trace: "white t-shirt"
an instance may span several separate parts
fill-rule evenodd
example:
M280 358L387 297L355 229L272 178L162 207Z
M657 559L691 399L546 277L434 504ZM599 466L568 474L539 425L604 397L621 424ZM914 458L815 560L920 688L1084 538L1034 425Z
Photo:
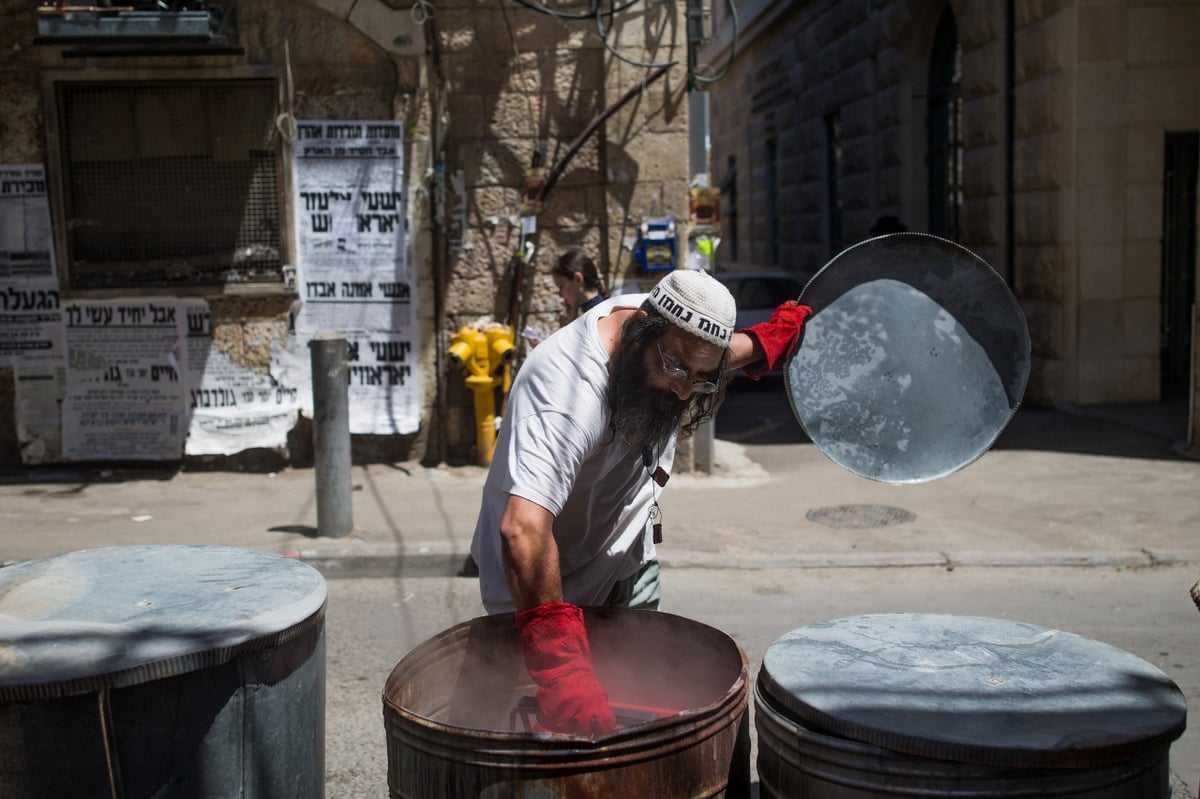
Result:
M565 601L579 605L601 604L617 580L630 576L655 555L651 531L650 509L656 489L650 473L657 465L669 472L676 447L673 435L660 459L647 470L639 453L633 453L611 433L606 395L609 359L597 331L597 322L617 308L639 307L646 294L612 297L547 338L529 353L512 385L486 482L471 551L479 567L481 598L489 614L515 609L503 572L499 526L510 494L532 501L553 513Z

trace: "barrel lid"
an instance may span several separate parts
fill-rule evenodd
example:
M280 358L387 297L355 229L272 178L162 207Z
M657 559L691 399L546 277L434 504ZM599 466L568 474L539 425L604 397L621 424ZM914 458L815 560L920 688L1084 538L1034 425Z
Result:
M805 287L799 300L814 309L798 348L784 370L785 385L794 414L812 441L835 463L859 476L894 484L918 483L945 476L975 461L991 447L1016 410L1025 389L1030 367L1030 342L1024 313L1002 278L981 258L958 244L924 233L896 233L867 240L842 251L815 275Z
M1008 620L939 614L876 614L827 621L794 630L768 646L759 675L759 695L783 715L809 727L841 737L916 756L997 766L1075 768L1120 762L1166 746L1181 735L1186 723L1186 703L1177 685L1153 665L1116 647L1073 634Z
M0 568L0 700L44 699L93 692L106 687L122 687L220 665L245 652L268 650L296 637L322 621L326 595L325 579L307 563L264 552L232 547L163 545L114 547L78 551Z

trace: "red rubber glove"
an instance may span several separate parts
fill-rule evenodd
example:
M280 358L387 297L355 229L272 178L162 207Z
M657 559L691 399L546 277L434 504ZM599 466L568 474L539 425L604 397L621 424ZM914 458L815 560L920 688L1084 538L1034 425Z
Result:
M752 379L757 379L774 370L782 367L795 351L800 341L804 323L813 312L811 307L799 304L791 299L778 306L767 321L739 331L754 337L761 344L767 359L743 367L743 372Z
M594 736L612 731L617 725L605 691L594 674L582 611L579 607L563 602L542 604L517 613L516 620L522 639L526 668L538 687L538 723L550 731Z

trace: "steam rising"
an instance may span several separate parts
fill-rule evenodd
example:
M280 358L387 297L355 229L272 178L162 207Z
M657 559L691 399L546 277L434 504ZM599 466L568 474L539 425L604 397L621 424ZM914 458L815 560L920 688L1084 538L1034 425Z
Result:
M595 671L621 718L621 706L661 709L661 718L705 709L740 689L746 680L746 657L735 643L720 631L687 619L658 611L586 607L585 616ZM526 731L519 722L514 726L514 711L522 698L536 695L536 689L525 670L519 634L512 613L474 619L449 630L419 646L397 664L385 688L385 703L432 721L473 730L506 733Z

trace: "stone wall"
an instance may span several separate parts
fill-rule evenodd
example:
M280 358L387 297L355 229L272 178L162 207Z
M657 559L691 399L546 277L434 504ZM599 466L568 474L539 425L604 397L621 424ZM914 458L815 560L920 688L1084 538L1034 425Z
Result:
M1031 384L1034 399L1048 404L1153 401L1160 396L1161 265L1163 225L1164 135L1167 131L1200 129L1200 108L1190 98L1192 84L1200 73L1200 54L1185 44L1200 26L1200 9L1189 3L1129 3L1102 5L1084 3L1018 4L1015 179L1016 195L1017 291L1028 313L1035 346L1035 371Z
M256 66L290 70L293 112L298 118L401 119L406 122L411 258L417 282L424 401L420 433L399 437L355 437L358 459L476 460L472 397L444 355L450 337L459 327L504 322L548 333L558 326L559 301L548 273L559 253L576 246L593 255L610 289L647 288L659 276L639 273L630 252L644 216L687 218L688 116L684 5L639 3L608 21L608 50L596 35L594 20L554 17L518 4L457 0L432 7L433 18L414 29L411 6L394 1L241 0L242 55L86 59L64 58L60 48L34 45L34 7L6 2L0 13L0 164L43 163L46 157L42 79L45 70L128 69L145 75ZM1027 401L1046 405L1154 400L1159 393L1163 140L1166 131L1200 130L1200 108L1191 97L1200 72L1200 6L1183 0L1112 3L1016 1L1012 161L1007 150L1005 3L952 0L962 51L963 169L962 241L1005 275L1011 262L1014 289L1026 313L1035 350ZM708 86L712 115L712 182L736 188L722 196L723 241L716 255L719 268L780 268L811 275L843 247L864 239L879 216L894 215L917 231L928 225L925 110L930 45L944 3L939 0L761 0L739 4L742 26L736 57L724 79ZM262 370L271 343L285 334L290 304L281 298L212 296L215 346L243 365ZM632 98L582 140L526 238L535 248L512 320L513 254L522 243L521 189L536 148L542 145L547 167L560 160L597 117L632 90ZM720 65L730 52L729 21L716 6L717 34L701 60ZM12 413L0 414L0 465L19 465ZM277 459L305 463L310 432L302 422ZM13 372L0 367L0 409L13 405ZM678 63L647 84L648 69L627 62ZM585 12L586 3L551 5L561 15ZM402 53L399 31L423 40ZM829 136L838 136L838 157L830 158ZM774 217L767 186L775 180Z
M1193 98L1200 65L1200 6L1190 2L1033 2L1014 0L1012 120L1006 108L1008 57L1005 4L983 0L952 0L962 62L963 191L960 240L1010 279L1030 325L1034 356L1026 401L1047 405L1158 400L1160 394L1161 248L1163 225L1164 136L1167 132L1200 130L1200 107ZM741 5L738 51L726 80L711 86L715 180L736 186L736 231L728 214L718 261L726 269L778 267L808 275L841 248L864 238L876 217L891 213L917 231L928 225L925 116L931 44L938 19L947 4L933 0L787 3L762 0ZM776 137L779 218L774 229L768 216L766 140ZM703 55L715 64L723 61L734 45L727 15ZM835 124L841 150L835 162L828 151ZM841 214L841 231L831 226L836 204Z
M406 121L406 157L412 185L419 185L428 169L428 108L422 60L389 54L344 17L311 3L295 3L284 0L243 0L238 5L239 42L245 54L197 55L149 55L78 58L65 53L70 47L33 44L37 21L34 5L5 4L0 43L0 164L45 163L46 114L42 83L44 72L101 70L144 78L192 77L199 74L219 77L243 67L268 67L289 74L291 111L295 118L402 119ZM212 312L213 346L236 363L263 374L269 369L271 346L282 342L287 333L294 295L275 293L228 293L217 290L204 297ZM303 418L284 448L269 452L258 451L238 456L201 456L188 459L190 466L261 469L311 461L311 429ZM428 206L416 202L413 213L417 231L412 246L425 325L424 343L430 338L433 301L429 276ZM419 458L425 449L424 429L420 434L402 437L355 436L355 458L367 460ZM0 428L0 466L13 467L21 465L12 413L5 413ZM10 404L14 391L12 370L0 368L0 394ZM148 293L170 295L169 289Z
M42 79L46 69L124 69L140 76L214 74L244 66L267 66L288 77L287 95L296 119L395 119L404 121L410 257L416 281L423 402L420 432L405 436L354 436L354 460L476 461L473 398L445 355L450 336L460 327L504 323L549 334L558 326L561 305L548 270L567 248L581 247L595 259L610 290L648 288L659 275L639 273L630 251L643 217L673 215L686 222L688 187L686 42L683 3L641 3L605 19L607 48L585 3L551 3L555 17L514 2L486 3L473 0L417 5L429 18L417 23L412 3L370 0L349 4L336 0L241 0L238 5L242 54L88 59L64 57L62 47L34 46L35 7L4 4L0 42L0 163L42 163L46 159ZM212 311L214 346L242 366L266 371L271 347L285 337L295 295L214 294L207 297ZM526 266L516 318L509 318L515 275L511 258L522 242L521 196L525 173L540 145L548 168L561 159L566 165L526 237L535 254ZM194 466L266 468L311 462L311 425L303 418L278 452L195 459ZM11 412L0 425L0 466L20 466ZM13 406L12 371L0 368L0 409ZM632 98L584 137L592 122L629 92ZM648 65L674 62L660 79L648 82ZM567 159L567 148L579 138L578 149Z
M1163 131L1200 129L1200 106L1195 101L1195 83L1200 74L1200 52L1193 46L1200 34L1200 8L1192 4L1127 3L1115 8L1080 5L1075 25L1079 33L1078 124L1076 153L1079 198L1076 234L1079 244L1080 402L1155 399L1158 389L1160 306L1160 247L1163 213Z
M651 65L679 61L660 78L644 85L650 70L627 63L602 45L593 21L557 18L515 3L496 4L456 1L436 6L438 72L446 101L441 149L445 158L448 224L446 247L444 316L438 327L442 350L456 329L499 323L548 334L558 327L562 307L549 272L565 250L579 247L591 256L609 289L648 288L658 277L639 273L630 252L643 217L674 215L686 222L688 193L686 59L682 4L639 4L611 19L608 40L624 59ZM461 372L444 366L445 457L452 462L476 459L474 410ZM522 236L521 194L525 176L540 146L547 170L560 161L566 164L536 217L536 231ZM524 265L514 319L514 255L525 241L534 245L533 260ZM593 122L633 89L635 95L584 138ZM580 13L586 4L551 4L556 13ZM568 158L569 147L578 140L578 149Z
M878 217L891 213L912 224L910 97L914 90L905 48L912 17L908 4L891 2L861 3L812 3L770 4L740 32L741 52L727 78L711 87L713 123L713 169L719 181L729 179L730 158L736 162L736 232L726 228L718 259L724 268L780 268L810 276L840 250L867 237ZM775 147L778 215L776 242L771 241L768 150L771 139ZM706 55L715 63L728 57L729 37L716 40ZM840 143L840 158L832 163L829 152L831 136ZM836 225L831 202L840 207L840 226ZM732 239L737 238L737 257L733 255Z

